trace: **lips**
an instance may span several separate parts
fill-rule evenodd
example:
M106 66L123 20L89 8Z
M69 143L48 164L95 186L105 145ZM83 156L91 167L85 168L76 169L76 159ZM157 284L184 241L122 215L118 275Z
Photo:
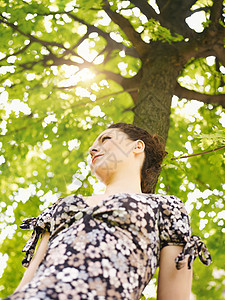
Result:
M97 155L92 158L92 164L96 158L104 155Z

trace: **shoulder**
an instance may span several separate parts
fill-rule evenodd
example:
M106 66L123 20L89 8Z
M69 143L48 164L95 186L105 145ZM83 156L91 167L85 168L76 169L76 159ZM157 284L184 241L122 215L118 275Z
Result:
M64 197L59 198L52 206L52 212L54 213L58 213L66 210L67 212L69 209L73 209L72 210L76 208L83 208L84 204L84 203L83 199L81 195L72 194Z
M174 195L155 194L148 194L150 198L151 197L157 199L161 204L176 205L174 206L179 205L180 207L180 205L184 206L184 204L182 200L176 196Z
M187 214L187 212L184 204L182 200L176 196L175 195L171 195L153 194L148 194L150 199L153 199L157 201L159 209L166 211L174 212L174 213L178 210L180 210L182 213Z
M80 194L78 195L74 194L70 194L70 195L65 196L58 199L53 205L56 205L54 206L59 205L68 204L72 204L76 202L78 202L82 200L82 196Z

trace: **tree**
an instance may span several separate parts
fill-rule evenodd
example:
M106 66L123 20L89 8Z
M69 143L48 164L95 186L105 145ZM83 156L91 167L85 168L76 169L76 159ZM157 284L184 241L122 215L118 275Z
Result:
M198 263L194 274L193 293L197 295L197 299L222 299L224 268L222 256L224 225L224 152L222 147L225 143L224 124L225 91L224 84L225 72L224 27L224 1L163 0L151 1L142 0L124 1L89 0L67 1L27 1L0 2L1 42L0 46L2 83L1 91L1 174L2 208L1 216L3 241L0 252L9 254L7 267L2 278L3 297L12 292L22 273L20 251L29 234L22 233L17 227L23 218L36 215L59 196L74 192L88 195L92 193L97 182L91 175L86 159L88 148L97 134L111 122L125 121L159 134L167 141L168 156L159 179L157 192L175 194L184 200L191 211L193 231L206 239L215 263L207 270ZM200 33L190 28L188 18L202 13L205 19ZM173 156L212 150L219 148L219 150L199 156L170 161ZM189 117L182 115L180 108L190 107L193 112ZM15 275L15 267L19 270ZM73 184L69 186L73 177Z

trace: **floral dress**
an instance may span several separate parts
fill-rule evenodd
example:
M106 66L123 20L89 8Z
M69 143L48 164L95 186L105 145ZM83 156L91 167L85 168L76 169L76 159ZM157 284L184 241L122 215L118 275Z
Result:
M189 269L197 255L205 265L210 264L211 259L207 249L199 237L191 235L188 215L181 200L174 196L147 194L118 193L108 197L98 205L94 207L88 206L81 195L71 195L60 199L37 217L24 220L21 229L34 229L32 236L23 249L26 254L22 264L27 267L31 259L40 234L47 230L51 233L47 251L44 258L31 281L20 290L5 299L27 299L31 300L68 299L109 300L114 299L135 300L139 299L143 290L151 279L159 265L160 251L163 247L170 245L184 245L183 249L174 262L179 270L187 259Z

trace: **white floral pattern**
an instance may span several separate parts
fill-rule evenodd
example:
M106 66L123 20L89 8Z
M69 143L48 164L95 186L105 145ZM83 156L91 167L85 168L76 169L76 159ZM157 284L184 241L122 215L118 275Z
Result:
M203 263L209 264L211 259L207 249L199 237L191 236L189 218L181 200L173 196L167 196L148 194L137 194L120 193L107 197L100 205L92 208L87 205L81 195L72 195L60 199L36 218L26 219L20 227L27 229L34 229L32 236L23 249L26 253L23 265L28 266L33 254L40 234L47 230L51 233L46 255L31 281L19 291L5 299L38 299L91 299L95 300L114 299L122 299L126 300L139 299L144 288L148 284L159 265L160 251L163 247L170 245L184 245L183 250L175 261L177 269L181 268L187 259L190 267L198 254Z

